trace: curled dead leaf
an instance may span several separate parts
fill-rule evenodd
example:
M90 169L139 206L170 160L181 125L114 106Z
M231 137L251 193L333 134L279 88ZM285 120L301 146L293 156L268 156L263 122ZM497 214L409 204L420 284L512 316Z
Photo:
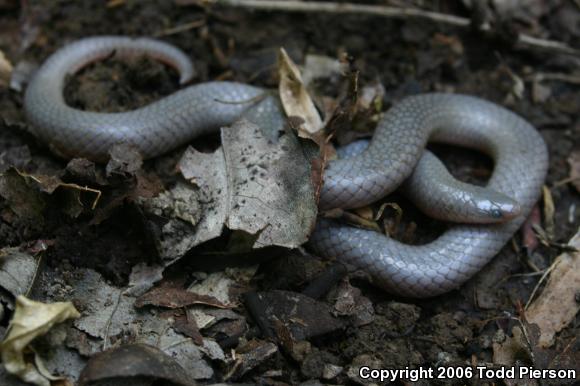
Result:
M279 88L279 94L284 110L288 117L299 117L303 122L296 127L299 136L305 138L310 138L320 144L324 143L321 140L324 136L321 131L323 127L323 121L303 82L301 74L297 66L291 59L283 48L281 47L278 58L278 70L280 79Z
M6 371L18 377L22 380L40 386L50 386L50 381L38 366L25 359L25 354L29 349L29 344L36 338L47 333L54 326L68 319L81 317L79 313L70 302L59 302L47 304L31 300L23 296L17 296L16 301L16 306L14 314L9 326L7 334L4 340L0 345L0 354ZM38 358L34 361L38 363Z

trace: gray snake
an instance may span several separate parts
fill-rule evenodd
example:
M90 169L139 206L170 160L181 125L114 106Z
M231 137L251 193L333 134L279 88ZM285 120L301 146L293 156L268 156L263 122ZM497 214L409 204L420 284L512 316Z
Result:
M520 117L501 107L474 97L434 93L409 97L397 104L381 119L367 148L355 151L351 156L330 162L325 172L320 203L321 208L355 208L379 200L405 182L405 189L422 210L444 219L447 211L453 211L452 220L458 221L434 241L423 245L406 245L376 232L356 228L321 218L308 243L318 254L336 258L367 270L377 284L392 292L411 297L429 297L457 288L493 258L521 225L537 200L546 174L548 157L544 141L534 128ZM122 142L134 144L147 159L162 154L203 134L232 123L243 116L261 125L284 125L285 119L277 99L260 88L233 82L209 82L190 86L139 109L121 113L102 113L77 110L66 105L63 94L66 77L91 62L116 54L122 56L146 54L175 67L179 72L183 84L193 77L193 67L188 57L174 46L152 39L134 39L123 37L96 37L83 39L63 47L46 60L33 77L26 91L24 102L26 116L32 132L60 155L85 157L97 161L105 161L112 145ZM428 140L469 147L489 154L496 164L486 188L478 188L453 180L435 157L423 151ZM465 222L491 223L466 225Z

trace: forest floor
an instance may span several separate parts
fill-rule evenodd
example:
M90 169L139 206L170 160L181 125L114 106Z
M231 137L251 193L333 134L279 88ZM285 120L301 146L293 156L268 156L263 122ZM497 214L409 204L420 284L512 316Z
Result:
M0 1L0 50L13 67L12 83L0 85L0 256L22 259L32 270L1 271L15 276L19 286L5 284L6 275L0 275L1 297L0 332L6 329L13 315L15 294L46 303L71 301L82 316L61 328L61 338L37 338L35 350L51 373L61 375L67 380L51 381L53 385L79 381L83 384L118 377L136 377L135 384L253 383L269 385L374 383L359 379L360 366L389 369L442 367L452 379L417 380L417 384L485 384L494 381L452 372L458 367L531 366L538 369L575 368L580 378L580 321L577 316L562 316L572 299L557 299L553 318L566 320L554 340L542 345L541 331L526 321L526 304L542 295L546 274L578 230L580 217L580 56L518 43L518 33L580 46L580 2L572 0L539 1L437 2L439 8L425 10L488 22L489 32L416 18L313 12L260 11L223 6L202 6L197 1ZM335 138L342 144L372 132L376 103L384 111L407 95L435 91L470 94L502 105L524 117L539 130L549 149L549 168L544 195L526 232L517 234L495 259L459 289L431 299L407 299L393 296L368 283L360 273L344 275L343 267L309 255L308 248L290 251L274 247L248 252L238 246L247 242L247 234L227 231L221 237L174 254L170 264L159 250L159 234L166 212L153 217L143 203L184 180L176 169L184 148L143 163L122 154L106 167L83 160L70 161L57 157L29 132L23 109L24 90L30 72L62 45L93 35L155 36L180 48L195 61L196 82L232 80L275 89L278 85L277 58L281 46L298 65L321 55L331 62L340 57L348 70L317 81L315 99L344 107L356 78L360 99L365 92L380 96L364 111L355 111L353 125L339 125ZM95 64L70 79L64 92L69 105L97 111L123 111L137 108L180 89L175 71L150 59L128 62L113 60ZM399 204L403 221L396 223L397 210L387 207L384 222L405 242L418 243L435 238L447 225L421 214L396 193L385 201ZM463 149L437 145L432 148L458 179L484 183L494 164L485 156ZM113 357L94 357L97 352L142 342L161 350L152 353L139 346ZM372 1L371 4L418 8L424 1ZM122 368L124 356L151 361L146 367ZM199 149L216 149L218 136L199 140ZM552 282L567 280L580 304L578 281L553 276ZM20 381L0 370L1 385L21 385ZM326 289L316 299L303 293L312 284ZM166 353L182 368L177 371L161 359ZM525 380L526 384L551 383L545 380ZM376 213L378 205L356 214ZM397 382L414 381L408 374Z

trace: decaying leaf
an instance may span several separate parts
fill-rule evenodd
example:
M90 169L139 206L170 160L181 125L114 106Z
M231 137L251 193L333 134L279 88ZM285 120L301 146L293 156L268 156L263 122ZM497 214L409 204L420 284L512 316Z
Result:
M106 283L101 275L91 270L85 269L77 269L73 275L74 279L71 284L75 289L75 301L83 310L83 314L73 325L82 332L70 345L90 355L94 354L122 337L125 343L140 343L155 346L174 359L185 371L190 379L207 379L213 377L213 369L203 358L205 351L199 344L206 346L206 339L202 338L197 343L191 338L180 333L178 328L174 327L175 320L173 315L153 314L150 310L136 309L135 305L136 299L129 294L131 287L125 289L114 287Z
M280 81L279 86L279 93L281 101L287 116L301 118L303 122L298 129L298 136L305 138L311 138L315 140L321 136L320 132L323 127L323 121L303 82L302 77L298 68L290 58L285 50L281 48L279 53L278 62L278 69Z
M9 326L7 334L0 346L0 351L3 365L8 372L17 376L26 382L41 386L50 386L49 379L41 373L36 365L26 361L24 355L29 348L29 344L36 338L47 333L53 326L66 320L81 316L70 302L61 302L46 304L30 300L23 296L18 296L16 300L16 306L14 314Z
M18 248L4 248L0 250L0 286L6 290L15 297L22 295L26 295L32 286L38 267L38 259L31 255L22 251Z
M222 142L226 163L226 171L228 186L228 216L225 224L232 230L242 230L251 234L260 234L254 245L255 248L273 245L294 248L306 242L315 222L317 210L313 187L310 181L310 163L302 151L297 138L290 133L283 134L275 145L267 140L258 126L242 120L230 127L222 129Z
M187 251L203 242L221 235L222 222L218 227L211 226L216 220L211 216L201 218L203 202L207 202L196 188L185 183L179 182L172 188L163 192L156 197L140 200L146 211L163 219L164 223L160 225L159 234L155 239L157 250L165 265L170 264L184 255Z
M124 292L127 294L136 297L142 295L154 286L159 281L163 278L163 273L164 267L160 265L154 265L150 266L144 263L140 263L133 267L130 275L129 288Z
M172 188L160 194L156 197L140 200L148 212L165 219L165 223L161 226L160 235L156 240L158 252L167 266L181 257L190 249L204 242L217 237L221 234L226 214L226 189L225 174L220 170L226 170L222 151L217 151L210 154L199 152L192 147L188 147L177 166L186 180L195 185L179 182Z
M187 290L198 295L204 295L216 299L223 304L237 304L238 300L237 296L240 292L239 288L249 281L256 274L257 266L242 268L230 268L225 271L210 273L205 279L200 282L192 284ZM194 321L199 329L208 328L223 319L238 320L242 317L240 315L228 309L217 309L200 306L194 306L187 309L187 318Z
M292 248L300 245L306 241L315 221L317 211L313 189L310 179L310 164L306 156L302 151L297 138L291 133L283 134L276 144L267 139L259 127L245 120L241 120L230 127L222 129L222 147L212 154L202 154L190 148L179 163L179 167L184 177L195 184L198 188L185 188L191 196L197 196L200 203L198 211L199 221L186 239L178 235L177 244L181 245L181 239L190 248L202 242L221 234L224 222L229 229L243 231L257 237L252 246L256 248L274 245ZM165 227L176 222L170 220ZM186 253L184 247L179 253ZM175 214L169 218L176 218Z
M171 308L181 308L198 304L221 308L227 308L231 306L222 303L213 297L206 295L202 295L191 292L181 288L169 287L160 286L154 289L145 294L136 300L135 306L140 308L149 305Z
M125 295L122 289L109 285L99 273L89 269L79 269L75 274L74 282L70 283L75 287L75 301L83 310L83 315L74 322L75 327L93 337L97 338L106 339L111 336L115 336L124 331L127 327L136 318L136 312L133 306L135 298Z
M580 252L566 252L560 255L555 261L547 285L538 297L529 307L526 313L527 320L531 323L537 324L540 328L541 333L539 343L543 347L550 347L554 342L555 334L561 330L575 319L576 315L580 309L580 303L577 301L578 291L580 287ZM580 249L580 230L570 241L568 245L573 248Z

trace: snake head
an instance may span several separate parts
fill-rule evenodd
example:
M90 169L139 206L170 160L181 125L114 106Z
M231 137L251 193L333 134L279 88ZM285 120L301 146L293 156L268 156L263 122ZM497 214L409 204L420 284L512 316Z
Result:
M513 199L501 193L489 190L486 190L486 197L477 201L477 205L481 216L481 223L492 223L505 222L513 219L521 213L521 207L519 203Z

